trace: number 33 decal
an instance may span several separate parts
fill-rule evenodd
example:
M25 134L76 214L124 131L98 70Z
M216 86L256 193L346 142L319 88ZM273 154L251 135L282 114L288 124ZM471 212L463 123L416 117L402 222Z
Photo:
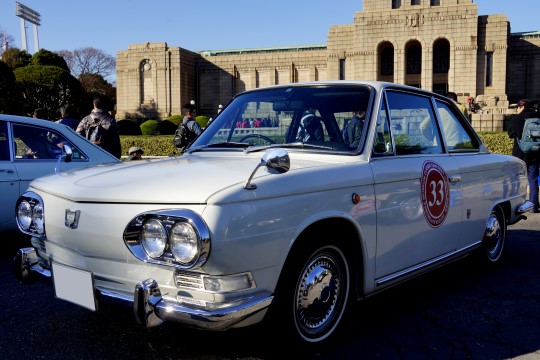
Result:
M424 212L424 216L429 225L435 228L442 225L448 213L449 207L449 185L448 178L443 168L438 164L432 161L427 161L423 163L421 182L421 188L422 204Z

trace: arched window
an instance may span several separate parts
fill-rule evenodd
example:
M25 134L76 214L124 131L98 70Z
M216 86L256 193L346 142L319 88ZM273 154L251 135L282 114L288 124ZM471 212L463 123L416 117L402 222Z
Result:
M381 75L393 75L394 73L394 49L392 45L382 48L381 53Z
M412 42L407 46L406 51L406 74L420 74L422 70L421 62L422 60L422 52L420 44L417 42Z
M450 47L449 42L445 39L440 39L435 42L433 49L433 73L448 73L450 66Z

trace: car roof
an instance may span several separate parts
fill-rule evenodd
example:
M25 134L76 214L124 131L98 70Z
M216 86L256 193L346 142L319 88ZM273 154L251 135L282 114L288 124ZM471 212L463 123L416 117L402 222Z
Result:
M386 88L400 89L412 91L425 94L426 95L444 98L441 94L434 93L434 92L412 86L382 81L352 80L329 80L327 81L321 81L301 82L284 84L274 85L251 89L245 91L237 94L237 96L242 94L273 89L296 87L325 86L360 86L362 85L371 87L378 92Z
M55 122L56 120L39 119L31 117L14 115L4 114L0 114L0 120L13 122L34 125L51 127L53 129L61 129L66 126Z

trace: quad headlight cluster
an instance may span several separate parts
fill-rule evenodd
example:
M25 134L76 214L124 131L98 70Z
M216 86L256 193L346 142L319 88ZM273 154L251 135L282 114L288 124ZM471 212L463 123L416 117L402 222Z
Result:
M131 220L124 232L124 241L134 255L141 260L153 263L178 267L187 269L201 266L206 261L210 248L210 241L208 228L200 216L191 210L180 209L182 210L169 210L152 213L143 213Z
M32 192L27 192L20 197L16 206L16 218L19 229L24 233L28 235L41 237L45 235L44 214L44 207L42 199L36 194Z

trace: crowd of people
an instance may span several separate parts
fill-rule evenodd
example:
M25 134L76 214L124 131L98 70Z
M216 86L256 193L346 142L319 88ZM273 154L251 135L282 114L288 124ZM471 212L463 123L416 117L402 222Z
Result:
M269 127L275 127L279 126L279 123L277 119L263 118L246 118L241 121L236 122L236 128L248 128Z

